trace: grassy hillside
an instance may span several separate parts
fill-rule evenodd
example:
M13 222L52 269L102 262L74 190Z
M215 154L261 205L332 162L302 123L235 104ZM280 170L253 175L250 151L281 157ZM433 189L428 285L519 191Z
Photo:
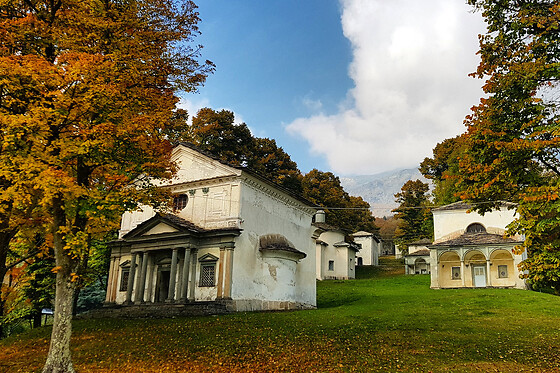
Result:
M349 281L324 281L318 283L318 309L309 311L253 313L185 319L139 320L81 320L74 323L73 355L77 370L83 372L232 372L256 372L263 371L286 372L365 372L369 371L436 372L560 372L560 297L526 291L495 289L429 290L429 276L388 276L384 273L379 277ZM0 342L0 372L39 371L44 360L48 346L49 328L43 328Z

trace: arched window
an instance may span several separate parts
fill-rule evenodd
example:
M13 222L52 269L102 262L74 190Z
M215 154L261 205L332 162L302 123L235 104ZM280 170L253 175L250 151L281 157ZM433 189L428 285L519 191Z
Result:
M466 233L486 233L486 229L485 228L482 224L478 223L473 223L468 226L466 230Z
M176 196L175 196L173 200L173 207L174 211L179 211L183 210L186 206L188 202L188 196L185 194L181 194Z

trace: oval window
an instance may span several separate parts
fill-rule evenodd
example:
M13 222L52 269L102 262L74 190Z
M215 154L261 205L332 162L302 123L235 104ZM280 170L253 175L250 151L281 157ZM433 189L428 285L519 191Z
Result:
M173 207L174 211L179 211L183 210L186 206L188 202L188 196L185 194L181 194L176 196L175 196L173 200Z

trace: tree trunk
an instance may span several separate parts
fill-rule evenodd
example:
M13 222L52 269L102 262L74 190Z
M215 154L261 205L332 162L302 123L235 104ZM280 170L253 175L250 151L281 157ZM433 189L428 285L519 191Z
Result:
M42 315L41 310L35 310L37 311L33 314L33 318L32 320L33 324L32 326L33 328L37 328L41 327Z
M42 372L45 373L65 373L74 372L71 357L70 347L73 298L75 287L71 280L70 276L65 274L66 271L61 270L57 272L56 281L56 290L55 301L54 318L49 351L45 365ZM59 265L57 259L57 266Z
M66 218L62 205L62 200L60 196L53 198L53 214L54 220L53 224L54 242L54 247L57 270L56 277L56 286L54 316L50 345L46 362L42 372L45 373L65 373L74 372L71 358L70 345L72 323L73 303L73 298L76 288L76 282L72 280L72 275L75 271L77 266L77 261L71 258L64 249L65 243L62 235L59 231L59 228L65 226Z

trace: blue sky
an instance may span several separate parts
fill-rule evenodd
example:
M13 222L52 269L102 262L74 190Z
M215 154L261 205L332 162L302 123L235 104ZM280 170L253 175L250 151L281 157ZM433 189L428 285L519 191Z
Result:
M245 122L256 136L274 138L292 157L304 173L315 167L341 175L370 174L401 168L416 167L438 142L463 131L462 120L481 95L480 82L466 76L476 68L477 34L484 30L480 15L470 13L463 0L425 0L421 2L410 0L302 0L264 1L198 0L202 34L196 41L204 46L203 57L216 63L216 71L198 93L184 96L183 104L192 116L201 107L233 110L237 122Z

